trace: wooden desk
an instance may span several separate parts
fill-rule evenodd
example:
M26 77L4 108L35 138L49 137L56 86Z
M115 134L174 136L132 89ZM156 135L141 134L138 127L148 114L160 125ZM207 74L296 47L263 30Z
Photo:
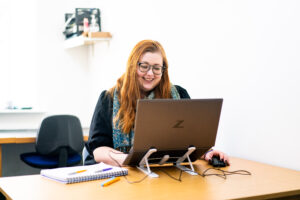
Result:
M204 178L200 176L192 176L186 173L182 173L182 182L175 181L156 168L153 170L159 174L160 178L147 178L140 183L134 184L128 184L124 177L118 182L106 187L101 187L100 184L103 180L98 180L67 185L44 178L39 175L34 175L0 178L0 191L9 199L19 200L23 199L38 200L50 200L57 199L72 200L83 199L96 200L100 199L121 200L126 199L130 200L141 199L145 200L170 199L202 199L206 200L239 199L268 199L286 197L283 199L289 199L287 196L297 200L300 196L300 172L283 168L277 167L237 158L232 158L232 165L224 169L231 171L241 169L247 170L251 172L252 176L242 175L229 175L226 180L219 177L213 176L208 176ZM135 168L129 168L129 174L128 179L132 181L140 179L145 175ZM195 168L198 172L202 172L209 167L205 161L197 161ZM177 178L179 174L179 169L172 167L164 169Z
M35 143L36 141L36 132L32 132L30 133L12 133L14 134L9 133L5 134L1 133L0 138L0 178L2 175L2 144L18 144L31 143ZM84 141L87 141L88 139L88 135L84 135Z

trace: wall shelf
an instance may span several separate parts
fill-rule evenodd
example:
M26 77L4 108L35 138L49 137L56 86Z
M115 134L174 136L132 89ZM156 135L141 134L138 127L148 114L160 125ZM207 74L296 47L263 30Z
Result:
M89 45L94 44L98 42L105 41L109 41L112 37L110 33L108 32L97 32L93 33L90 33L86 36L81 35L81 36L70 38L65 40L64 44L64 48L66 49L75 47L85 45Z
M0 109L0 114L44 114L47 112L40 110L33 110L35 109L30 110L26 110L16 109L12 110L6 109Z

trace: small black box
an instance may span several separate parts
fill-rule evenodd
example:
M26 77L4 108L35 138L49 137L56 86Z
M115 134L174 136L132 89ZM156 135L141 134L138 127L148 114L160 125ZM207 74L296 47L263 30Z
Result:
M63 33L65 34L66 39L71 37L78 34L75 33L77 33L77 29L75 21L75 14L71 13L65 13L65 29Z

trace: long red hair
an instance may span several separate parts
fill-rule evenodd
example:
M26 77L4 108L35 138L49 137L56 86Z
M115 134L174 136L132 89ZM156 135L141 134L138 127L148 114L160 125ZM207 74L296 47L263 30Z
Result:
M120 108L117 114L113 120L114 125L118 119L119 121L119 125L124 133L129 133L132 128L134 124L136 109L137 100L141 98L139 86L137 78L137 68L139 60L142 55L147 52L155 53L156 52L160 52L162 56L164 69L161 79L159 83L154 89L155 98L171 98L171 86L168 73L168 64L165 52L162 46L159 42L151 40L143 40L136 44L130 54L127 64L126 72L117 80L117 84L109 90L111 97L113 97L114 90L117 89L118 96L120 104Z

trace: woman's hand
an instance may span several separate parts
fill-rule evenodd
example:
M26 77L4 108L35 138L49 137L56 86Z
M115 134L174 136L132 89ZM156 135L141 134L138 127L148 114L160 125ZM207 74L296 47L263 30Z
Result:
M117 166L121 166L128 154L125 154L110 147L104 146L103 146L96 148L93 152L94 158L96 162L103 162L110 165Z
M209 151L202 156L202 160L203 159L207 161L211 160L213 156L217 156L222 160L228 165L230 165L229 158L226 154L218 150L212 150L210 151Z

